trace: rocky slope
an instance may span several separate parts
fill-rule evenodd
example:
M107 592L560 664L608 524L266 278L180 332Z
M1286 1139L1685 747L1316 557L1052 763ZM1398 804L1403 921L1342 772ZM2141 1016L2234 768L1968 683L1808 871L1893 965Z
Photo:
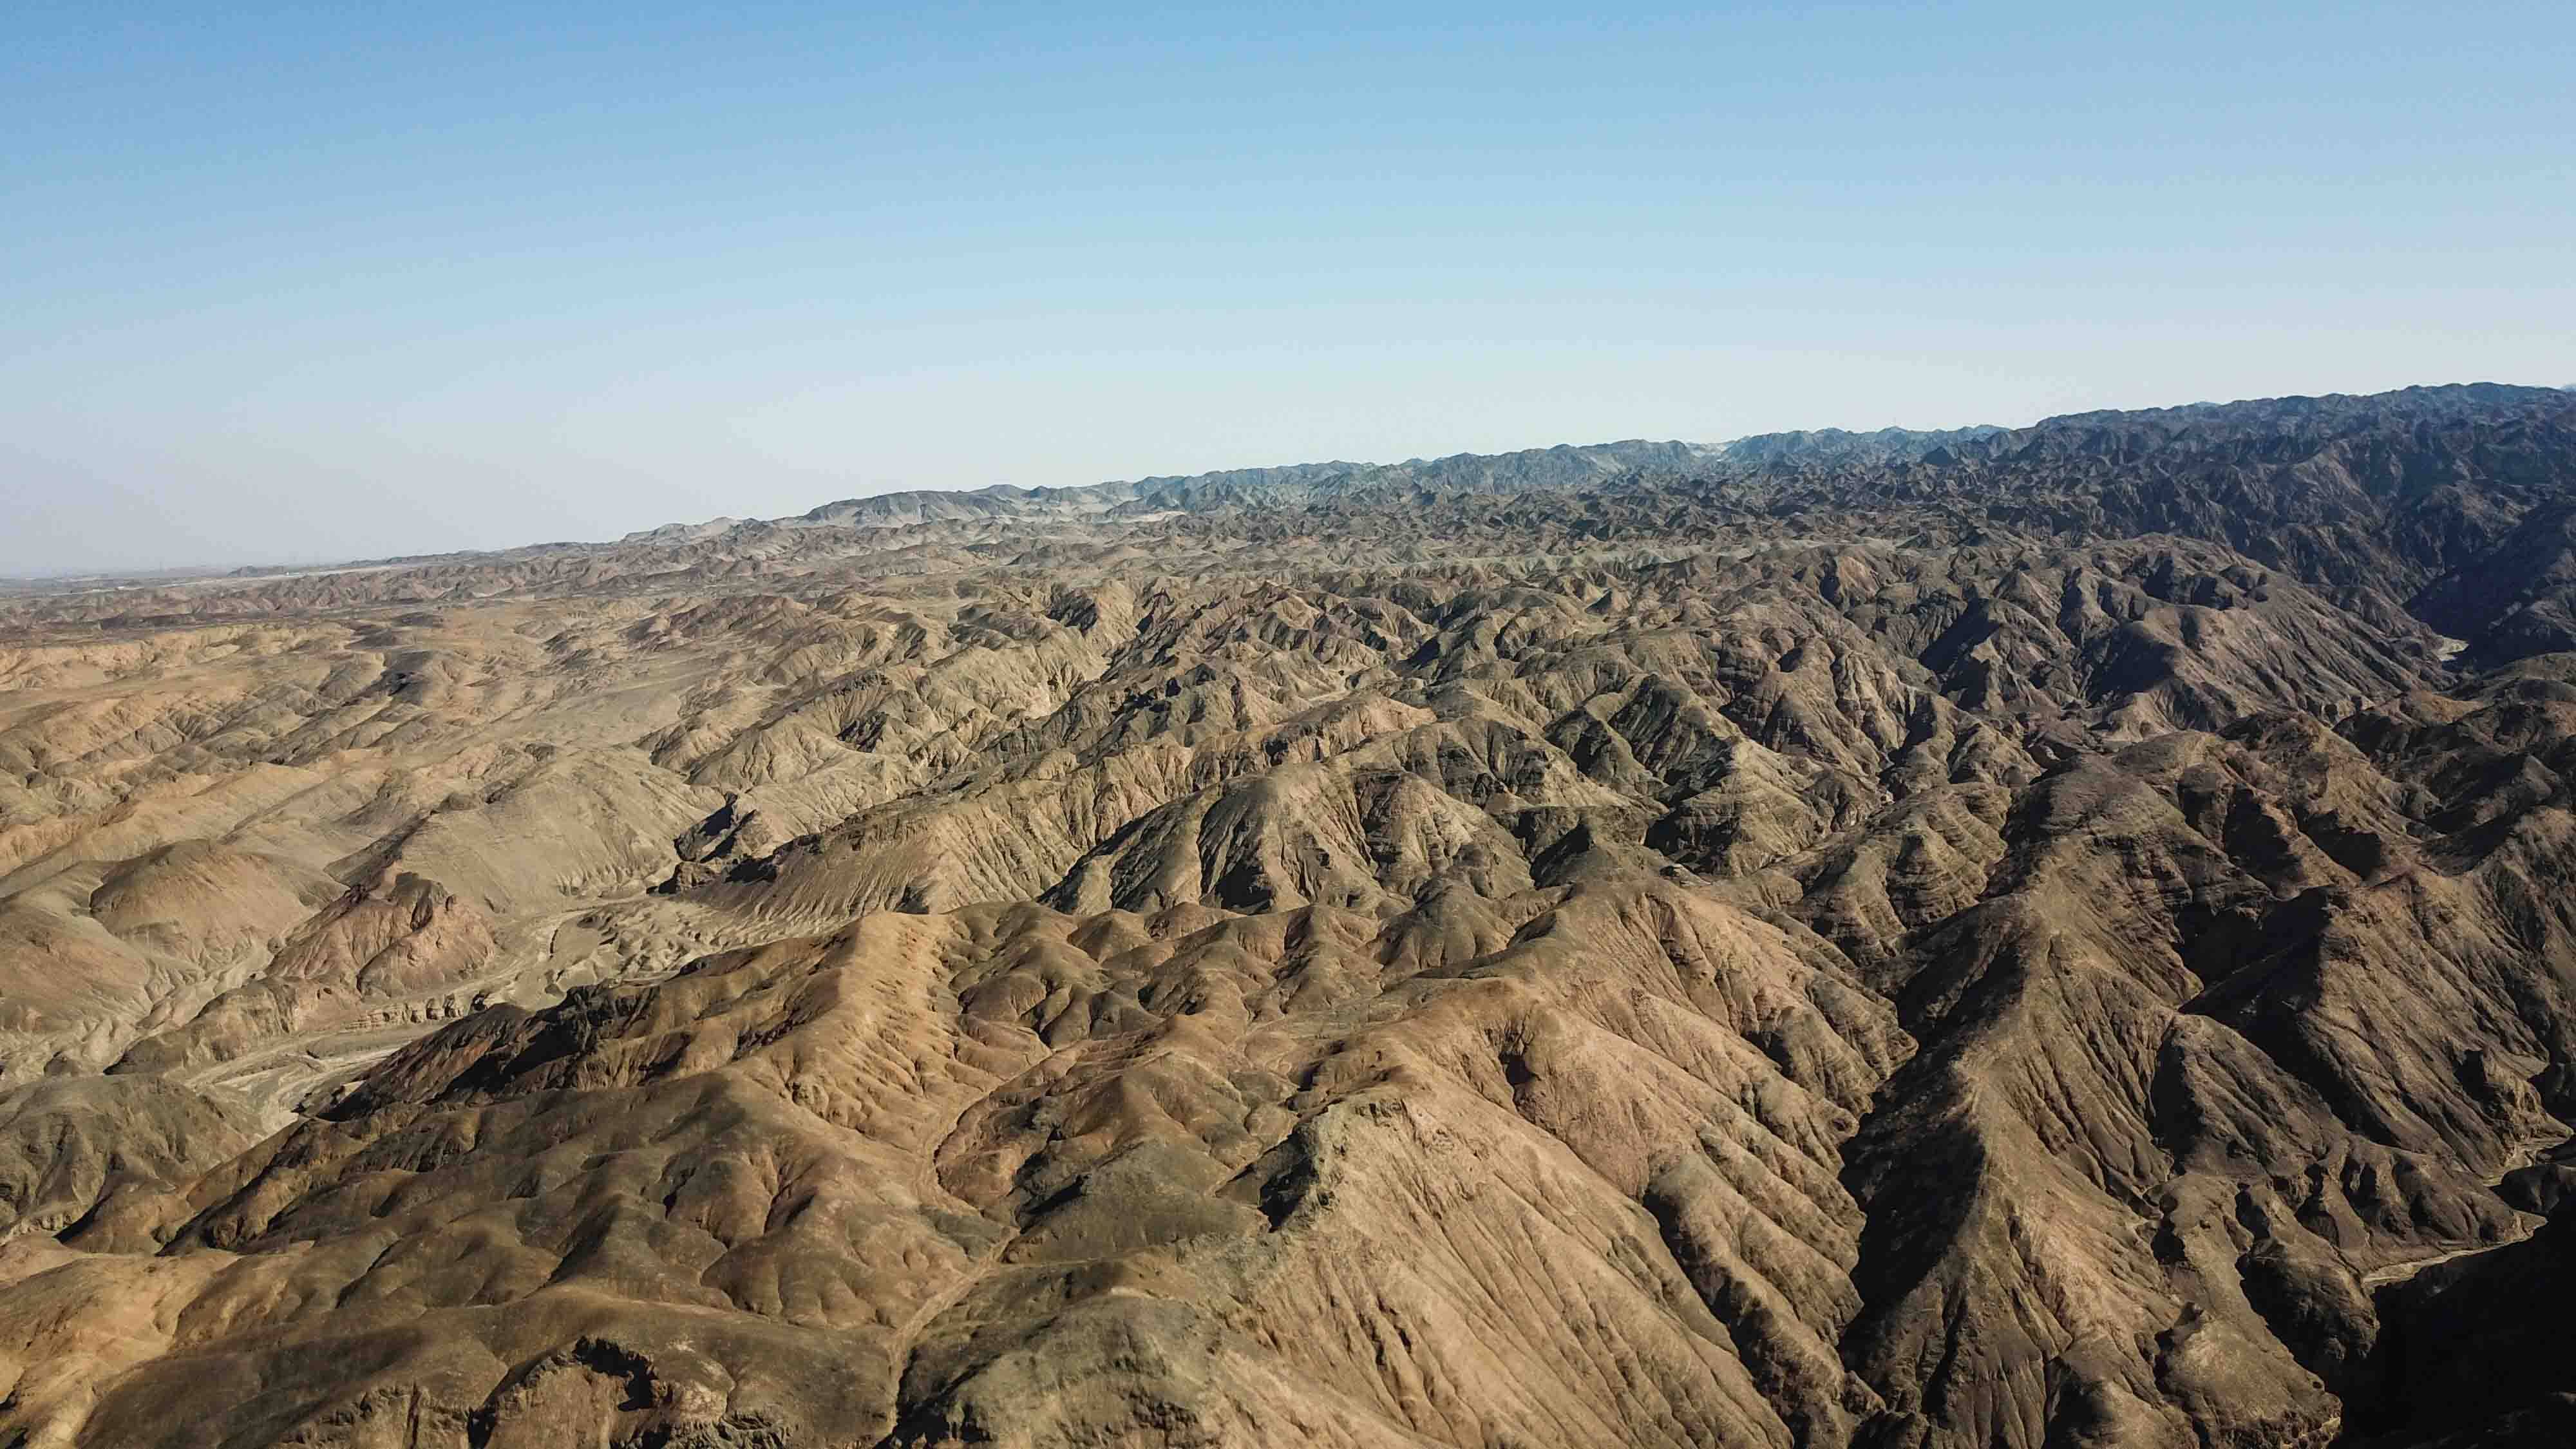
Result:
M2554 1313L2576 1187L2576 640L2554 550L2576 488L2576 396L2485 386L2063 418L2016 431L1783 435L1710 450L1662 443L831 504L804 517L338 571L0 597L0 1442L39 1445L1778 1445L1778 1449L2558 1443L2576 1398Z

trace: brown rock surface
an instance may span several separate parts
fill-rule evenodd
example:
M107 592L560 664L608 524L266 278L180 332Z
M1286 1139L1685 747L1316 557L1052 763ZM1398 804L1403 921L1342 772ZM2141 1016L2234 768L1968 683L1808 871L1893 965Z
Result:
M830 504L804 517L350 571L0 600L0 1442L50 1446L1683 1445L1890 1449L2551 1443L2576 1395L2557 1323L2576 1078L2576 683L2552 553L2576 485L2576 398L2476 387L2064 419L2013 432L1782 436L1714 450L1655 445Z

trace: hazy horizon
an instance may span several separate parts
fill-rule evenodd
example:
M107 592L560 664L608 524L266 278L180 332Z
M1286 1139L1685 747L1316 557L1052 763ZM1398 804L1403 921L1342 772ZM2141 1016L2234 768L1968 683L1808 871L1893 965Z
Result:
M717 516L778 516L889 489L1047 486L1337 458L1380 461L1645 436L1709 441L1794 428L2019 424L2070 411L2489 379L2561 386L2576 376L2575 168L2557 8L2511 3L2461 18L2402 6L2191 7L2133 16L2071 15L2033 4L1567 13L1533 6L1318 10L1258 19L1006 6L909 14L472 4L404 16L237 6L40 7L0 63L15 148L0 163L0 205L35 222L0 233L0 574L327 562L618 535Z
M1488 456L1545 449L1563 444L1586 446L1629 441L1673 441L1719 446L1762 434L1838 430L1861 434L1891 428L1927 431L1993 426L2009 429L2035 425L2064 413L2056 412L2000 424L1991 418L1953 422L1864 424L1813 423L1705 438L1639 433L1502 447L1474 448L1373 458L1321 457L1234 462L1193 469L1138 469L1110 477L1026 485L1006 478L925 488L898 482L857 492L837 494L767 513L724 513L666 518L614 529L557 537L531 537L410 553L493 552L553 544L605 543L662 526L700 524L725 516L741 520L787 518L833 502L900 492L960 492L999 485L1016 488L1075 487L1230 471L1336 462L1375 466L1437 460L1453 456ZM156 575L195 575L219 570L324 568L381 561L400 554L345 555L322 554L299 557L176 558L158 562L99 568L65 567L13 570L0 560L0 578L28 582L95 577L148 577ZM2262 400L2255 398L2203 398L2151 403L2105 405L2111 410L2126 411ZM2422 381L2374 391L2392 391L2408 387L2483 384L2541 387L2552 385L2469 378L2455 382ZM2576 384L2557 385L2558 390L2576 391Z

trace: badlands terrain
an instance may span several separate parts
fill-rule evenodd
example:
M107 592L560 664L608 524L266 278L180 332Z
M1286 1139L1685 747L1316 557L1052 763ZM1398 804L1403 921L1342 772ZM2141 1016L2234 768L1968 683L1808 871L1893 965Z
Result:
M0 598L0 1444L28 1449L1039 1446L2380 1449L2576 1441L2576 392L2476 386L2061 417L2027 428L1619 444L1375 466L1330 463L1054 490L892 495L581 544L220 577L16 585Z

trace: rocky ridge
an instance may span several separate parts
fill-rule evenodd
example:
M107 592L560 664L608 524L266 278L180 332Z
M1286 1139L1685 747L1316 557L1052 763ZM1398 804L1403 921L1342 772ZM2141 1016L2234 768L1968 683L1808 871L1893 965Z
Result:
M0 601L0 1441L52 1445L1750 1444L1898 1449L2551 1442L2573 1388L2550 1349L2576 1067L2576 645L2553 551L2576 480L2576 397L2479 386L2054 419L2029 429L1645 445L830 505L805 517L356 571Z

